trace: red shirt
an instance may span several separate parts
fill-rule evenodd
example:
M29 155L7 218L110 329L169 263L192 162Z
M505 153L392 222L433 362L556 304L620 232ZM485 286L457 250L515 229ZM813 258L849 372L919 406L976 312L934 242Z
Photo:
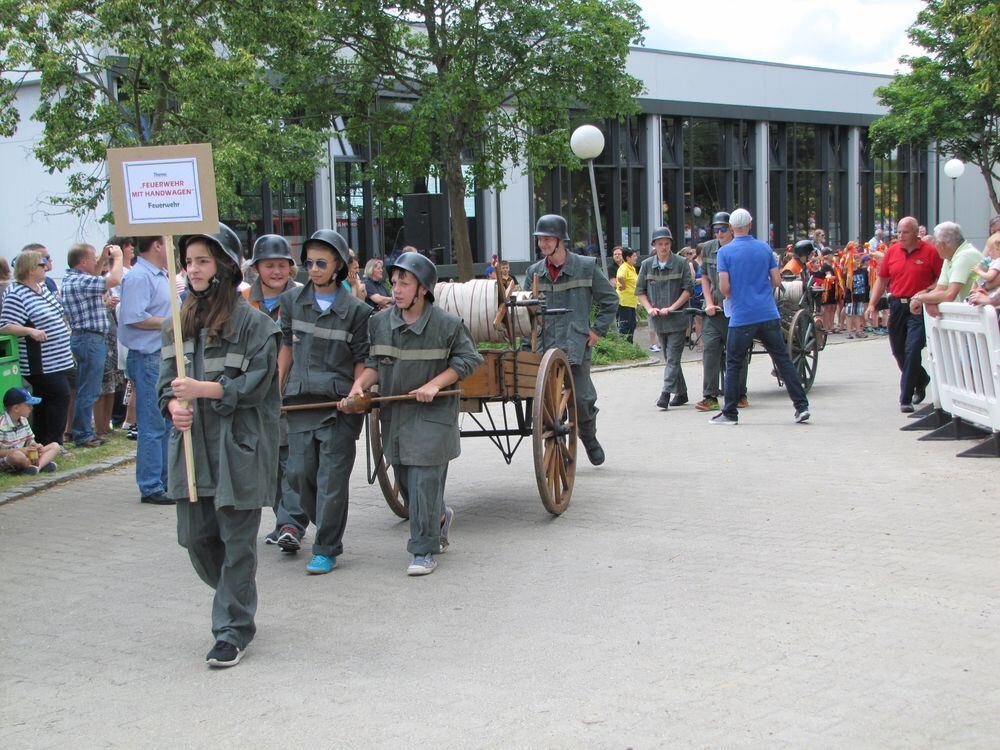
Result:
M909 253L897 242L891 245L883 258L878 271L879 277L888 280L891 296L908 298L936 284L944 262L933 245L921 240L916 249Z

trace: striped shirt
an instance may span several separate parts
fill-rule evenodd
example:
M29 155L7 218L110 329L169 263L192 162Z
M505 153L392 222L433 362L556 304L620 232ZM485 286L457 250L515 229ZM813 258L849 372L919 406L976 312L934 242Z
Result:
M84 331L105 334L109 326L107 311L103 298L106 288L106 282L103 277L81 272L74 269L69 269L63 279L62 294L62 302L67 311L71 328L75 331Z
M66 321L65 311L59 300L43 285L39 292L19 282L13 282L4 292L2 312L0 312L0 327L12 324L41 330L47 335L46 341L39 342L27 336L19 338L20 365L24 376L61 372L72 368L74 364L70 348L70 328Z
M34 434L27 418L22 417L15 423L6 411L1 411L0 416L0 450L8 451L14 449L23 447L34 441Z

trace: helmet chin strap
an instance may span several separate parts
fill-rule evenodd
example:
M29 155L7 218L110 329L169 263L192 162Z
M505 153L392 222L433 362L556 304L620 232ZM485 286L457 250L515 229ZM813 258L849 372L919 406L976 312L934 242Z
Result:
M208 285L205 290L199 291L194 289L191 284L189 279L186 280L186 287L189 293L197 299L202 299L212 295L219 286L221 282L218 272L209 281Z

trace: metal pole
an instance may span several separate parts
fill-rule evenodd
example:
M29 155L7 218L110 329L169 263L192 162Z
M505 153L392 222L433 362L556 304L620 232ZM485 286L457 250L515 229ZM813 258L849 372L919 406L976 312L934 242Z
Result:
M957 222L957 215L956 192L957 178L952 178L953 186L953 222Z
M594 171L593 160L591 159L588 164L594 207L601 261L604 274L607 276L608 270L607 265L605 244L601 222L596 184L596 180Z

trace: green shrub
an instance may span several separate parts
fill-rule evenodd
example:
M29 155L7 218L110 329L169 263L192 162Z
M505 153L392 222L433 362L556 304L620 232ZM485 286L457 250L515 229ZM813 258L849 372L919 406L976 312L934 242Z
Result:
M593 365L604 365L616 363L648 359L648 353L640 346L630 342L622 335L614 331L610 331L599 340L594 348L592 361Z

